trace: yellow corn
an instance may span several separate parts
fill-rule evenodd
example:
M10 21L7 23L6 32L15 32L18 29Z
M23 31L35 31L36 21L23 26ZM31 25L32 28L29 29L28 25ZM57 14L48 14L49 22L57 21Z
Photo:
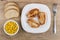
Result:
M11 21L9 22L5 25L5 29L7 33L12 34L13 34L17 31L18 27L18 25L14 22Z

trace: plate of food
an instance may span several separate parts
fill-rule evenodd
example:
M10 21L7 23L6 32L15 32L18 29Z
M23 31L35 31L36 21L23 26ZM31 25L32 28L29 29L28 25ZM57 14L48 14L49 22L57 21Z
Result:
M50 29L51 19L51 15L50 10L47 5L42 4L38 4L32 3L33 4L28 4L23 8L21 16L21 21L22 27L26 32L33 33L43 33L47 31L48 31L49 27Z

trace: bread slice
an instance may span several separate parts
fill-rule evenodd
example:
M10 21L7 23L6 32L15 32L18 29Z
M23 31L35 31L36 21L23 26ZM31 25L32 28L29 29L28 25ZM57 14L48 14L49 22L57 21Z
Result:
M10 9L16 9L19 13L19 7L17 6L9 6L3 10L6 11Z
M11 9L5 12L5 18L7 19L17 17L19 16L19 12L15 10Z
M7 8L9 6L13 5L17 6L19 5L15 2L9 2L5 4L5 8Z

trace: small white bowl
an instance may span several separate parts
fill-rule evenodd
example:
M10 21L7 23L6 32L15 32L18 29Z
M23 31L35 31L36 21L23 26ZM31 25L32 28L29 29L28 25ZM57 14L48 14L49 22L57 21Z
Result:
M5 22L3 29L6 34L10 36L13 36L17 34L19 30L19 26L17 22L14 20L9 20ZM16 32L12 34L7 33L5 29L5 25L10 21L15 22L18 26L18 28Z

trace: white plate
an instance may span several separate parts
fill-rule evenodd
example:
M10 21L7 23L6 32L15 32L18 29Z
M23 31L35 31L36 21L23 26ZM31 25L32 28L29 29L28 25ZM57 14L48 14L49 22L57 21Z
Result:
M50 29L51 19L51 14L49 9L46 5L42 4L29 4L25 6L22 11L21 19L22 27L26 32L33 33L42 33L48 31L49 27ZM41 11L45 12L46 14L45 13L46 17L46 21L44 25L42 25L38 28L31 28L27 22L27 18L28 19L26 15L27 15L27 14L31 9L35 9L33 8L37 8Z

